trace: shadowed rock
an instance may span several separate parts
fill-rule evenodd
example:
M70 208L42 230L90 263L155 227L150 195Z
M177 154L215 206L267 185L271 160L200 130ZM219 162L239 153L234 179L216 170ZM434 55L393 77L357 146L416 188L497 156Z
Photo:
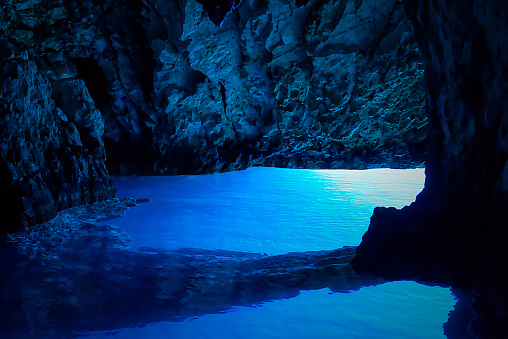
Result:
M508 91L508 43L505 37L508 31L508 3L500 1L443 1L411 0L404 4L415 31L416 38L424 55L425 67L427 113L429 117L429 128L425 188L412 205L401 210L380 208L375 209L368 232L364 236L352 264L356 271L375 273L385 277L411 279L429 279L474 289L477 295L472 304L477 317L469 326L471 333L479 337L506 337L508 300L508 105L505 98Z
M399 278L421 278L446 281L459 284L486 285L483 278L488 276L492 284L508 281L508 184L508 134L508 106L503 94L508 90L508 75L503 70L508 66L508 44L501 32L508 32L508 25L505 19L508 13L508 3L481 1L463 3L459 6L446 1L437 3L421 0L407 2L406 7L425 57L426 68L427 108L431 125L425 187L412 205L399 210L392 208L376 208L369 229L357 251L353 266L359 271L368 271ZM456 48L459 43L463 49Z

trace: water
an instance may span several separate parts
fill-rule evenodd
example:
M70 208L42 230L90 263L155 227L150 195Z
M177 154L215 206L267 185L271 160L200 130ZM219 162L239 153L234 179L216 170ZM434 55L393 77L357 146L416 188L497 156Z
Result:
M299 170L264 168L253 168L245 171L197 176L115 178L119 197L149 197L152 201L129 210L125 217L106 222L116 224L129 234L133 246L172 249L188 247L262 253L273 255L291 252L332 249L347 245L358 245L363 234L367 229L372 211L376 206L402 207L412 202L423 187L424 169L400 170L383 169L360 171L334 170ZM91 338L222 338L443 338L442 326L455 302L449 288L425 286L414 282L401 281L363 287L350 293L333 293L328 288L301 292L297 297L266 302L250 307L236 307L219 314L208 314L175 322L159 322L140 328L125 328L114 331L85 333Z
M444 338L442 325L446 321L448 312L453 306L454 302L447 288L430 287L407 282L392 282L377 286L363 288L353 293L332 293L327 289L311 291L302 291L298 297L270 302L254 307L236 307L227 313L219 314L211 314L185 320L181 322L162 322L139 328L122 329L117 331L89 333L89 338L120 338L124 339L145 338L228 339L249 339L253 338L274 339L304 339L309 338L332 339L378 339L382 338L399 339L415 339Z
M119 226L128 232L135 246L146 246L170 249L189 247L265 253L272 255L296 251L303 251L333 249L345 246L358 245L369 224L373 209L378 206L390 206L400 208L411 203L422 189L424 181L424 169L395 170L387 169L377 169L361 171L347 170L306 170L263 168L251 168L245 171L195 176L155 177L119 177L114 181L118 188L117 197L149 197L152 201L127 211L127 217L107 222Z

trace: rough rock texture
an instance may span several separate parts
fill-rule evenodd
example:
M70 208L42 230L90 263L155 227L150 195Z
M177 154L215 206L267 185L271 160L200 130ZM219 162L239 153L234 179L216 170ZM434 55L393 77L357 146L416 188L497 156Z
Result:
M505 337L507 332L508 286L508 106L506 99L508 92L508 43L506 36L508 29L508 2L480 0L459 2L415 0L406 2L406 8L425 58L427 111L429 119L428 151L425 188L414 204L401 210L379 208L374 211L369 230L364 236L353 263L356 270L374 272L390 277L433 279L475 288L479 291L474 310L484 317L473 323L471 331L481 337Z
M305 1L269 0L229 1L226 10L214 8L207 0L205 8L198 1L127 0L99 2L94 0L75 1L3 0L0 9L0 99L1 121L0 160L2 213L9 221L2 231L51 218L60 209L109 197L114 193L105 164L111 174L163 174L200 173L238 169L253 165L301 167L360 168L383 166L403 167L421 165L427 120L423 115L423 63L400 1L353 0Z
M429 147L425 188L414 204L400 211L380 208L375 210L370 229L364 238L364 243L359 249L358 264L363 250L369 248L368 243L373 242L386 249L380 252L398 257L397 261L410 263L415 255L427 265L436 266L438 259L443 267L457 265L453 271L471 275L481 268L497 270L494 266L508 257L505 246L495 246L507 243L508 213L507 203L508 189L508 103L504 99L508 91L508 44L504 36L508 29L508 23L504 20L508 14L508 4L483 1L458 5L442 2L438 4L422 1L407 2L407 9L414 26L425 56L426 68L427 110L430 118ZM382 241L371 239L374 233L392 239L389 243L400 242L400 246L393 247L393 254ZM372 267L390 265L393 261L385 258L368 256L372 261ZM484 262L478 259L475 268L466 263L469 259L490 256L497 261ZM439 259L434 255L428 255L429 251L445 251L450 253ZM398 251L409 251L411 256L400 256ZM452 256L453 252L460 253L460 258ZM420 241L413 240L420 237Z
M159 171L181 172L190 169L197 172L237 169L250 165L302 167L362 168L374 166L410 166L421 162L421 143L426 134L426 121L423 117L422 62L401 4L396 1L375 2L331 1L324 2L312 1L299 8L293 1L244 1L218 26L213 23L197 1L189 0L182 9L181 34L151 40L157 65L154 84L155 110L166 114L157 114L174 130L167 154L172 155L178 147L194 154L183 165L180 158L164 164L165 150L157 163ZM154 15L146 10L144 16Z
M327 287L336 292L347 292L365 286L384 282L383 279L356 275L349 264L354 252L354 246L331 251L308 252L271 256L260 254L216 250L184 249L169 251L151 248L131 248L127 235L115 227L104 225L104 219L121 216L126 209L142 201L133 199L114 199L85 207L76 207L60 213L56 218L42 225L5 236L7 245L0 241L0 336L11 338L67 338L86 332L140 326L159 321L178 321L198 315L222 312L234 306L247 306L276 299L296 297L301 289L319 289Z
M11 231L23 225L39 222L55 216L59 210L112 197L115 191L105 166L105 156L103 139L104 123L101 115L96 108L83 81L76 79L63 78L51 79L41 73L40 69L46 67L40 58L31 58L26 51L14 57L14 50L7 47L1 51L10 55L0 71L2 81L0 92L0 130L2 134L0 145L0 188L1 192L0 213L3 217L0 232Z

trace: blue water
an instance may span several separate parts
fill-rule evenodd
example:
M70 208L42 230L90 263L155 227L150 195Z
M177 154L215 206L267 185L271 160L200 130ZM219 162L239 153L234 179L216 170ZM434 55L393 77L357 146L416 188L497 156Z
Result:
M206 315L178 322L163 322L149 325L142 328L131 328L110 332L89 333L90 338L119 338L126 339L143 338L224 339L298 339L302 338L323 339L385 339L420 339L445 338L442 325L447 319L448 313L455 303L448 288L430 287L406 281L386 283L378 286L366 287L351 293L331 293L329 289L310 291L302 291L299 296L291 299L278 300L253 307L237 307L226 313Z
M411 203L424 186L424 169L399 170L381 169L360 171L338 170L305 170L262 168L252 168L245 171L209 175L164 177L120 177L115 179L119 197L149 197L152 201L130 209L125 217L106 222L119 226L129 234L133 246L145 246L169 249L188 247L256 252L272 255L298 251L335 249L347 245L358 245L368 226L372 210L377 206L402 207ZM140 328L128 328L110 332L87 333L92 338L222 338L444 338L442 326L456 301L448 288L426 286L414 282L400 281L365 287L350 293L333 293L328 289L303 291L295 298L272 301L250 307L235 307L221 314L211 314L175 322L160 322Z
M127 217L107 222L119 226L130 234L134 246L146 246L173 249L187 247L255 252L273 255L296 251L329 250L345 246L358 245L369 224L373 209L378 206L402 207L411 203L423 188L424 178L424 169L395 170L387 169L377 169L360 171L348 170L309 170L266 168L251 168L244 171L194 176L152 177L119 177L114 181L118 188L117 197L150 197L152 202L128 210Z

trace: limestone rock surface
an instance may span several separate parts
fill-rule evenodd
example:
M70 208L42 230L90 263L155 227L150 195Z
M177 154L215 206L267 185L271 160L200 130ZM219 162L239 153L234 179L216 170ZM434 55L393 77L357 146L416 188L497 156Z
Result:
M0 145L0 182L1 196L0 209L3 219L0 232L13 231L19 226L43 221L55 216L59 210L112 197L115 191L105 166L105 156L103 139L104 123L101 114L96 108L83 81L76 79L64 79L53 81L44 76L40 69L45 66L41 58L33 58L25 52L17 57L11 57L0 72L4 79L1 86L0 115L1 113L0 127L2 138Z
M240 169L250 165L322 168L363 168L377 166L411 166L422 163L421 151L426 132L426 120L422 113L424 107L422 85L423 69L418 49L400 3L388 0L381 5L374 1L364 1L356 7L353 1L308 2L305 6L298 6L292 1L243 1L218 27L209 19L200 2L189 0L182 11L182 33L173 40L154 40L152 44L157 62L155 89L155 109L167 113L161 115L175 130L178 147L184 146L195 154L189 166L200 172ZM179 167L168 170L182 171Z

